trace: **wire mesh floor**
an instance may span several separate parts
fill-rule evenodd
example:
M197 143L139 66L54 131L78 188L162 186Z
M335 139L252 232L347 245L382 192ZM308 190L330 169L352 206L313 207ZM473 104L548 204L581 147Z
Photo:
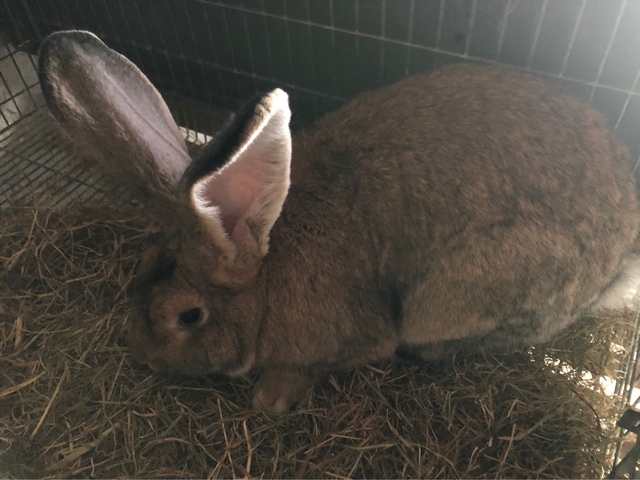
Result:
M106 179L97 176L84 165L69 143L62 135L54 121L46 109L42 108L37 110L0 132L0 211L15 205L35 205L45 207L61 207L80 202L112 202L116 201L120 204L136 205L136 201L128 192L113 185ZM204 108L173 97L170 102L177 119L187 120L191 116L191 123L183 122L191 126L197 118L205 127L206 133L189 128L181 127L191 151L197 150L199 146L208 141L226 118L226 112L218 109Z
M0 135L0 209L5 209L12 205L35 205L49 207L61 207L76 202L99 201L104 200L106 195L112 198L126 198L113 193L113 189L82 167L80 159L76 156L68 143L61 135L53 121L45 110L41 109L6 129Z
M122 202L136 204L129 193L111 185L109 181L88 171L61 133L48 113L44 109L40 109L0 133L0 210L5 209L12 205L35 205L47 207L61 207L75 202L102 201L118 199ZM190 150L196 150L211 136L183 128Z

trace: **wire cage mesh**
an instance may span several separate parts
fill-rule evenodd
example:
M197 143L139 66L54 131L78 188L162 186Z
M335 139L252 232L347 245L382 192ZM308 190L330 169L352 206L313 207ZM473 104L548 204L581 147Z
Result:
M3 0L0 11L0 209L29 198L48 205L58 205L98 198L113 188L80 168L69 146L59 135L44 110L36 72L38 42L55 29L88 29L137 64L164 95L189 143L198 146L212 137L227 117L227 112L255 94L279 86L290 93L294 125L303 125L333 110L362 91L452 62L504 63L531 71L559 84L601 111L630 150L634 174L640 171L640 2L623 0L305 0ZM640 401L634 386L640 381L639 350L640 329L636 327L627 361L620 371L614 394L626 405L636 406ZM634 458L615 473L621 475L634 469L638 458ZM617 464L623 453L619 447L612 462ZM620 433L624 437L634 429L627 425Z

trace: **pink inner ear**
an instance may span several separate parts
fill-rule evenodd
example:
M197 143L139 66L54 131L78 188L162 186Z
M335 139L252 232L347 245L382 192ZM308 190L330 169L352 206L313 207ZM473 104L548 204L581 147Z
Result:
M291 157L291 138L288 125L290 116L286 94L280 90L275 90L270 94L265 96L253 123L248 125L254 130L246 132L247 137L224 167L204 178L195 182L192 188L192 199L196 209L211 226L214 233L219 234L221 229L238 244L256 242L262 251L267 247L269 232L279 215L289 187L289 168ZM255 223L256 228L252 233L240 228L240 223L250 219ZM254 238L242 239L238 237L247 234Z
M264 172L254 164L255 168L251 172L243 171L232 164L211 180L207 186L207 196L212 204L220 207L220 214L224 230L231 236L239 220L246 214L262 191L264 187Z

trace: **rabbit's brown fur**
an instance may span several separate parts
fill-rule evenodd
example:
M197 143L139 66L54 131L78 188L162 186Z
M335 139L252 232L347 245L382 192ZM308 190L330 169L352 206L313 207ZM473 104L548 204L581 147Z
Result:
M399 347L421 350L425 355L517 348L544 341L585 311L614 276L638 233L638 208L626 151L611 135L599 114L545 84L506 69L451 66L431 75L416 77L362 96L294 140L292 182L282 213L271 232L270 250L255 282L235 296L204 295L225 323L212 332L215 338L200 338L203 350L214 347L216 357L227 359L223 369L234 370L248 364L270 370L301 368L312 372L360 364L390 356ZM197 247L180 250L207 268ZM167 301L173 296L167 291L146 291L149 296ZM207 285L205 273L191 277L195 286ZM176 290L175 302L184 301L183 289ZM176 277L186 272L178 266Z
M619 273L638 234L640 215L627 150L617 141L598 112L543 81L506 68L454 65L364 94L293 139L291 185L278 218L269 233L267 217L258 214L247 220L242 238L256 247L239 270L222 239L203 223L193 188L202 176L220 170L238 142L242 143L282 100L281 94L271 94L229 126L230 138L223 137L188 168L176 190L176 217L166 221L174 226L146 254L139 269L128 335L133 353L156 369L200 374L215 370L238 375L253 367L267 370L256 391L254 405L281 412L304 398L314 374L386 358L399 349L420 354L426 358L440 358L454 354L521 348L547 339L589 309ZM208 312L208 319L191 329L176 328L177 316L195 306ZM229 225L229 238L237 242L233 216L215 224ZM262 262L252 260L258 253L265 237L269 248ZM260 201L273 201L270 193Z

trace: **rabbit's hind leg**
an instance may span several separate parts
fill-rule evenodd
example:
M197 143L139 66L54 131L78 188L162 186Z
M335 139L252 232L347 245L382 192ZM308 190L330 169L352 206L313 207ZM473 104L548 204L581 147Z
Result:
M553 317L541 316L535 313L527 313L510 317L498 322L498 326L493 330L485 334L471 337L416 345L403 345L398 350L399 356L417 357L428 362L436 362L450 359L456 356L480 355L513 352L539 344L551 338L575 320L576 316L571 314L557 315Z

